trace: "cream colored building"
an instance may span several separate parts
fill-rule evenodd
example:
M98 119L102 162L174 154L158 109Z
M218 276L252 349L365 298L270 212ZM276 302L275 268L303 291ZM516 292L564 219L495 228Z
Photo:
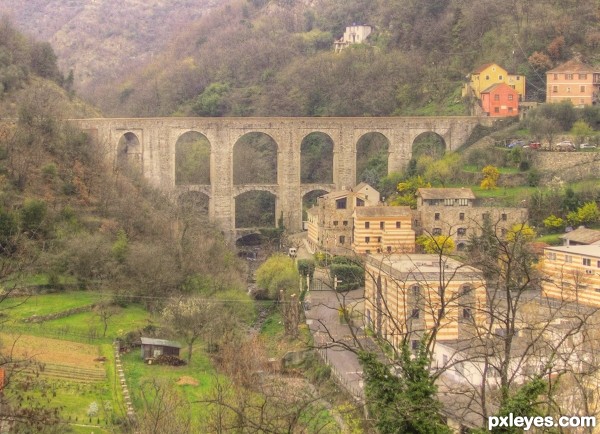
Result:
M545 247L541 269L545 276L542 286L542 291L545 296L567 302L580 304L595 307L600 307L600 245L570 245L570 246Z
M480 270L467 266L452 258L428 254L373 254L367 256L365 270L365 322L372 330L397 348L401 345L403 337L408 334L413 346L418 343L424 333L431 333L432 329L437 329L436 341L450 341L458 339L462 328L485 321L486 292L483 275Z
M410 207L396 206L374 206L356 208L353 215L353 225L352 248L354 252L359 254L380 253L414 253L415 247L415 233L412 228L413 212Z
M547 84L546 103L558 103L564 101L571 101L575 107L580 107L592 105L598 102L600 91L600 68L594 68L575 59L573 59L553 69L546 72Z
M367 38L371 33L373 29L370 25L359 25L353 24L353 25L346 27L344 34L340 39L334 42L335 51L338 52L354 44L360 44L365 42Z

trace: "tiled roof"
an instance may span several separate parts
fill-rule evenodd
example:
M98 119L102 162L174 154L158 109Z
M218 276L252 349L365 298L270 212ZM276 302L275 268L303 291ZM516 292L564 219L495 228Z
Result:
M469 199L474 199L476 198L474 194L470 188L419 188L416 193L423 199L460 199L464 198Z
M560 238L578 243L585 244L592 244L600 241L600 231L583 227L578 228L559 237Z
M572 59L564 63L551 70L547 71L547 74L552 73L565 72L570 73L574 72L577 73L582 72L588 73L599 72L600 68L594 68L576 59Z
M502 87L506 87L515 93L517 93L517 91L511 87L504 83L497 83L490 86L484 90L479 93L491 93L498 88Z
M357 207L355 210L357 217L389 217L404 216L411 215L412 211L410 207L404 206L368 206L364 207Z

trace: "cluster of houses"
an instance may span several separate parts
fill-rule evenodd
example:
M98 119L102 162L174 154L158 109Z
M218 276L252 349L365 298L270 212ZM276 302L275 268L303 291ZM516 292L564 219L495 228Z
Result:
M526 76L510 73L496 62L482 65L470 73L467 77L467 83L463 86L462 96L472 98L478 102L474 106L474 115L483 115L491 117L502 117L519 116L520 108L526 101ZM553 103L570 100L575 107L583 107L598 103L600 96L600 68L594 68L576 59L572 59L546 72L546 103ZM365 43L373 30L372 26L354 24L347 27L343 36L334 42L334 50L338 52L352 45Z
M548 246L540 250L539 271L544 278L536 289L528 290L514 323L515 330L507 330L502 321L489 319L508 308L504 298L495 292L482 271L445 255L416 253L415 237L422 234L451 236L459 250L466 247L471 235L480 235L485 221L490 222L500 238L516 225L526 223L528 216L526 208L494 207L480 204L469 188L422 188L417 190L417 208L383 205L377 191L365 182L354 187L326 194L308 212L308 242L310 247L334 254L359 255L365 259L365 303L363 312L365 323L372 331L398 350L406 340L416 350L425 334L436 333L433 367L449 367L443 375L449 389L462 389L464 394L477 393L482 383L499 384L499 361L489 355L490 344L501 348L500 340L508 333L514 333L509 373L517 384L547 369L550 376L569 371L584 375L589 371L600 337L593 334L599 324L592 312L600 306L600 231L582 227L563 235L563 246ZM595 401L599 403L600 377L593 377L584 384ZM587 315L589 320L585 328L576 323ZM574 403L568 404L574 413L579 411ZM448 398L447 408L452 408L453 398ZM479 414L481 408L464 414ZM459 423L469 425L462 417Z

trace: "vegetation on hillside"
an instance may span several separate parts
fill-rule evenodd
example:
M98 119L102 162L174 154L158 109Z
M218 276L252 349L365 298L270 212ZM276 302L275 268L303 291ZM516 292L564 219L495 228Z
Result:
M526 75L528 100L539 101L545 98L545 71L577 55L592 64L596 64L600 33L597 28L598 10L593 2L567 2L515 0L507 4L485 0L474 4L457 1L372 1L358 0L346 1L324 0L308 4L300 1L236 1L230 2L186 27L166 45L166 49L145 64L131 68L117 87L114 81L91 91L90 95L107 113L125 115L276 116L364 116L430 114L467 114L459 93L466 75L482 63L495 62L512 72ZM367 45L356 46L339 53L333 53L333 43L351 23L365 23L375 27Z

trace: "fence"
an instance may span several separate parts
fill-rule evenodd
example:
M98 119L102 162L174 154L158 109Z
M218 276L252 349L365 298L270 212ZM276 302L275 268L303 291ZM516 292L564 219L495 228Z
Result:
M316 348L316 352L323 363L327 365L331 370L331 372L338 383L340 385L347 390L358 403L362 405L365 403L364 390L357 384L353 384L348 378L341 374L335 366L329 360L327 353L328 349L326 348Z

